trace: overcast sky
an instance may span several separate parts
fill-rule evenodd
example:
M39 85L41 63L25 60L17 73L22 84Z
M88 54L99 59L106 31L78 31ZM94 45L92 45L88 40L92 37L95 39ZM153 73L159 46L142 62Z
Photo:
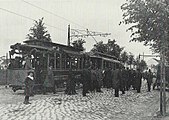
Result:
M101 32L111 33L111 35L107 37L95 37L98 41L102 40L106 43L108 39L115 39L120 46L125 48L126 51L132 53L137 56L139 53L152 54L148 47L143 46L142 43L129 43L130 37L130 33L125 31L128 26L124 25L119 25L119 23L122 19L122 12L120 7L126 0L23 0L0 0L0 8L2 8L33 19L37 20L40 18L44 17L44 22L49 25L57 27L55 28L46 26L48 30L51 35L52 41L63 44L67 44L67 27L69 23L73 29L83 29L88 28L89 30ZM0 9L0 42L1 40L0 48L1 48L0 52L0 56L5 55L10 49L10 44L21 43L25 40L26 36L29 32L29 28L33 26L33 21L7 12ZM95 43L94 39L89 37L86 40L85 46L87 51L91 49ZM25 1L40 7L55 14L56 16L50 14L46 12L32 6L24 2Z

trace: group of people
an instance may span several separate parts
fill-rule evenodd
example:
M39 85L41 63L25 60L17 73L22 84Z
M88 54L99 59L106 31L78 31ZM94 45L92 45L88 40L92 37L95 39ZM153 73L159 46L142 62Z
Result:
M92 66L86 66L81 73L81 81L78 82L83 84L82 96L86 96L87 93L92 92L102 92L101 88L104 87L108 89L110 88L114 89L114 95L115 97L119 97L119 91L121 91L123 95L124 93L125 95L125 91L127 91L131 89L136 90L138 94L139 93L141 92L141 88L142 80L143 79L147 81L147 87L149 92L151 91L151 87L153 80L153 74L150 69L147 71L143 73L140 70L140 69L135 70L127 68L125 69L124 67L113 69L111 67L107 68L104 72L100 69L98 67ZM76 76L72 70L72 69L69 70L68 79L66 84L66 88L65 93L69 95L72 95L77 94L75 89L77 82ZM25 94L26 94L24 103L27 104L29 104L29 96L31 95L32 91L33 76L33 72L29 72L28 75L25 80ZM51 81L51 80L54 81L53 78L53 73L50 67L49 68L46 80ZM52 87L53 84L54 86L54 82L43 82L45 87L47 85L44 83L50 83L50 87ZM51 77L52 75L52 79Z
M86 96L86 93L91 92L102 92L101 89L102 85L102 81L103 75L102 77L102 72L99 68L98 70L98 67L87 67L82 71L81 78L82 78L83 90L82 92L83 96Z
M90 91L102 92L101 89L102 86L109 89L110 88L114 89L114 93L115 97L119 97L119 91L121 91L123 95L124 93L125 95L125 91L127 91L131 89L136 90L138 94L139 93L141 92L141 88L142 80L143 79L147 81L147 89L149 93L151 91L151 87L153 80L153 74L150 69L147 71L143 73L140 69L135 70L123 67L114 69L110 68L112 67L107 68L103 73L100 69L92 67L88 66L90 67L85 68L82 73L83 92L83 96L86 96L86 92L87 93Z

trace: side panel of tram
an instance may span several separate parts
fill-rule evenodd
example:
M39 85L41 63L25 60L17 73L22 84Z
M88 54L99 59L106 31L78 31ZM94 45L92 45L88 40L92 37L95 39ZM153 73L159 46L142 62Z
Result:
M12 87L12 89L15 93L15 91L20 89L24 89L24 81L27 75L27 73L31 70L17 69L8 69L7 72L7 76L8 82L10 87Z

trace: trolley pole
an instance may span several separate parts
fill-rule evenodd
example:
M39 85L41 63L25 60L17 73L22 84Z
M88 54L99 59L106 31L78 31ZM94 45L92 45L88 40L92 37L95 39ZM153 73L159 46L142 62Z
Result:
M70 25L68 25L68 40L67 45L70 46Z

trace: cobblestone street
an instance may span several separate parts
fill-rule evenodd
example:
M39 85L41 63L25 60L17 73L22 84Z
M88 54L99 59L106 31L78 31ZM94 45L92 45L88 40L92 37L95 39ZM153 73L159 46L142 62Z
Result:
M128 91L125 95L120 95L119 99L113 96L112 90L103 89L103 93L89 93L86 97L82 97L80 89L77 95L71 95L73 96L63 94L63 93L43 95L36 95L30 98L30 102L33 104L28 105L24 105L23 102L24 96L20 93L24 91L18 91L17 93L13 93L10 88L4 89L6 88L1 88L0 93L2 97L0 107L0 120L149 120L153 119L153 116L159 108L159 91L147 92L144 88L140 94L133 90ZM9 94L5 95L5 92Z

